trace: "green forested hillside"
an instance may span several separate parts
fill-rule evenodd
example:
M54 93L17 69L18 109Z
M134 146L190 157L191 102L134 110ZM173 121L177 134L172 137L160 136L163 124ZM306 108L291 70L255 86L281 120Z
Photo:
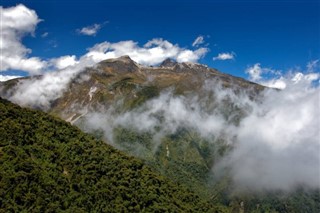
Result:
M153 172L140 161L132 157L129 157L106 144L93 138L67 123L41 112L22 108L0 98L0 212L135 212L212 212L216 210L190 191Z

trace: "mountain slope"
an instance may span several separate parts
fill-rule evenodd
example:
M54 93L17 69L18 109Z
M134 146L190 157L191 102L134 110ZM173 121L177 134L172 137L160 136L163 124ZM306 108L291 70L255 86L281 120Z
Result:
M198 196L214 205L223 205L226 209L236 212L320 212L319 190L309 189L301 185L293 187L289 192L254 186L248 185L237 185L233 180L234 175L230 171L230 167L238 169L244 176L248 176L257 168L253 167L247 172L238 161L236 166L223 167L229 156L237 147L238 130L243 125L242 121L248 117L253 111L263 107L263 96L271 91L278 92L251 82L225 74L201 64L191 63L178 63L169 59L156 67L141 66L126 56L118 58L105 60L94 66L78 72L64 88L58 98L49 99L48 105L40 105L33 101L18 103L35 108L39 108L65 120L85 131L121 150L132 156L142 159L152 169L194 191ZM18 92L24 101L34 97L23 96L25 90L31 81L31 88L35 88L39 85L42 91L48 91L42 88L47 85L48 76L33 78L17 79L0 84L0 95L16 102L14 96ZM243 154L240 162L246 162L247 156L257 152L254 147ZM258 110L260 119L264 119L265 110ZM250 125L244 130L255 132L255 126ZM39 94L39 99L49 97L46 92ZM262 174L261 179L264 178L264 168L260 167ZM251 137L242 142L251 142ZM61 79L52 78L53 82Z
M52 212L64 211L75 212L83 212L100 211L107 212L154 212L158 211L163 212L167 211L174 212L203 212L214 211L210 205L204 202L200 198L184 188L153 172L139 160L127 156L104 143L96 140L67 123L41 112L21 108L4 100L0 99L0 183L0 212L16 211L41 212L45 211Z
M71 122L75 120L82 114L102 108L108 109L111 107L117 107L119 111L129 110L139 106L146 101L157 96L163 91L170 90L176 95L192 95L201 93L206 82L210 81L218 83L223 87L233 88L235 90L245 90L250 91L254 94L264 89L263 86L229 75L225 74L201 64L191 63L177 63L169 59L165 61L157 67L142 66L136 63L127 56L123 56L116 59L110 59L100 62L95 68L89 68L77 76L68 86L63 96L54 101L50 107L49 111L58 115Z

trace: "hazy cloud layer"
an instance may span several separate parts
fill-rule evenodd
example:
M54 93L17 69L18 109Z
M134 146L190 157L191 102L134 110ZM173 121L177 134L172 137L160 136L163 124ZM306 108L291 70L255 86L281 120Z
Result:
M319 100L320 89L311 87L311 81L305 78L301 78L298 82L293 82L289 79L285 89L280 91L270 90L264 94L264 98L261 104L252 107L252 112L241 122L240 127L236 130L237 142L233 151L220 163L226 167L231 167L232 176L236 184L240 187L245 187L249 189L280 189L289 190L299 185L306 186L312 188L320 188L320 123L319 119L320 115Z
M60 97L67 88L70 82L81 72L87 67L91 67L95 65L95 63L87 58L83 58L79 61L75 61L75 57L71 56L66 57L62 57L56 62L56 66L64 67L63 69L53 72L48 72L38 78L30 78L26 80L22 81L14 88L15 92L9 99L14 102L24 106L29 106L43 109L44 110L49 109L50 103Z
M209 138L225 137L226 143L235 147L221 161L212 168L213 172L217 175L229 170L236 189L255 190L282 190L289 191L301 186L320 189L320 120L320 102L319 98L320 88L311 86L314 79L302 77L293 81L291 76L288 80L283 78L286 82L286 88L282 90L267 90L262 94L262 98L257 102L252 101L246 93L235 94L231 89L221 88L217 82L209 82L204 86L206 92L213 91L215 95L215 106L213 110L206 110L204 106L208 99L196 96L189 98L173 96L171 92L164 92L157 98L149 101L140 108L117 116L113 111L91 113L86 116L88 129L103 129L108 140L112 141L112 129L119 125L128 128L132 128L138 131L154 133L155 147L164 135L173 133L180 127L186 127L197 131L204 137ZM221 113L224 109L223 101L228 100L242 110L244 117L238 126L231 121L238 112L234 111L226 118ZM291 74L295 76L300 74Z

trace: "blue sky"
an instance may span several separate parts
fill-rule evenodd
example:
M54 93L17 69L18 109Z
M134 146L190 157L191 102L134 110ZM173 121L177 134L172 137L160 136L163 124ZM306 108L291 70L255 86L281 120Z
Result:
M244 71L258 63L266 69L275 70L305 69L306 65L311 62L320 59L320 0L281 0L277 1L255 0L220 0L216 1L212 0L182 1L173 0L167 1L136 1L122 0L114 1L92 0L88 1L76 0L63 1L51 0L34 0L18 1L8 0L0 2L4 8L13 7L21 3L31 10L34 10L41 21L36 25L34 36L26 35L21 39L21 43L27 48L32 50L26 57L37 57L43 60L48 60L66 55L74 55L78 58L87 53L89 48L106 41L113 43L130 40L137 42L141 47L150 40L157 38L161 38L183 49L195 50L199 48L207 48L207 52L200 57L197 61L218 69L223 72L242 77L249 77ZM80 33L81 28L93 26L96 24L99 28L95 35L85 35ZM233 59L225 60L213 60L213 58L224 53L233 56ZM198 36L202 36L203 40L201 44L194 46L192 44ZM5 74L14 74L16 69L10 67L1 73Z

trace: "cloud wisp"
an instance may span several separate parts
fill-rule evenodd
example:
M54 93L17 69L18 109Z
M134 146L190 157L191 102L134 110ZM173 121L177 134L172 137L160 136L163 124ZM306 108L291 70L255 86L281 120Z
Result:
M95 36L102 27L102 25L100 24L95 24L85 27L82 28L77 30L78 33L82 35L91 36Z
M193 47L197 47L205 42L204 37L200 35L200 36L197 37L192 44Z

